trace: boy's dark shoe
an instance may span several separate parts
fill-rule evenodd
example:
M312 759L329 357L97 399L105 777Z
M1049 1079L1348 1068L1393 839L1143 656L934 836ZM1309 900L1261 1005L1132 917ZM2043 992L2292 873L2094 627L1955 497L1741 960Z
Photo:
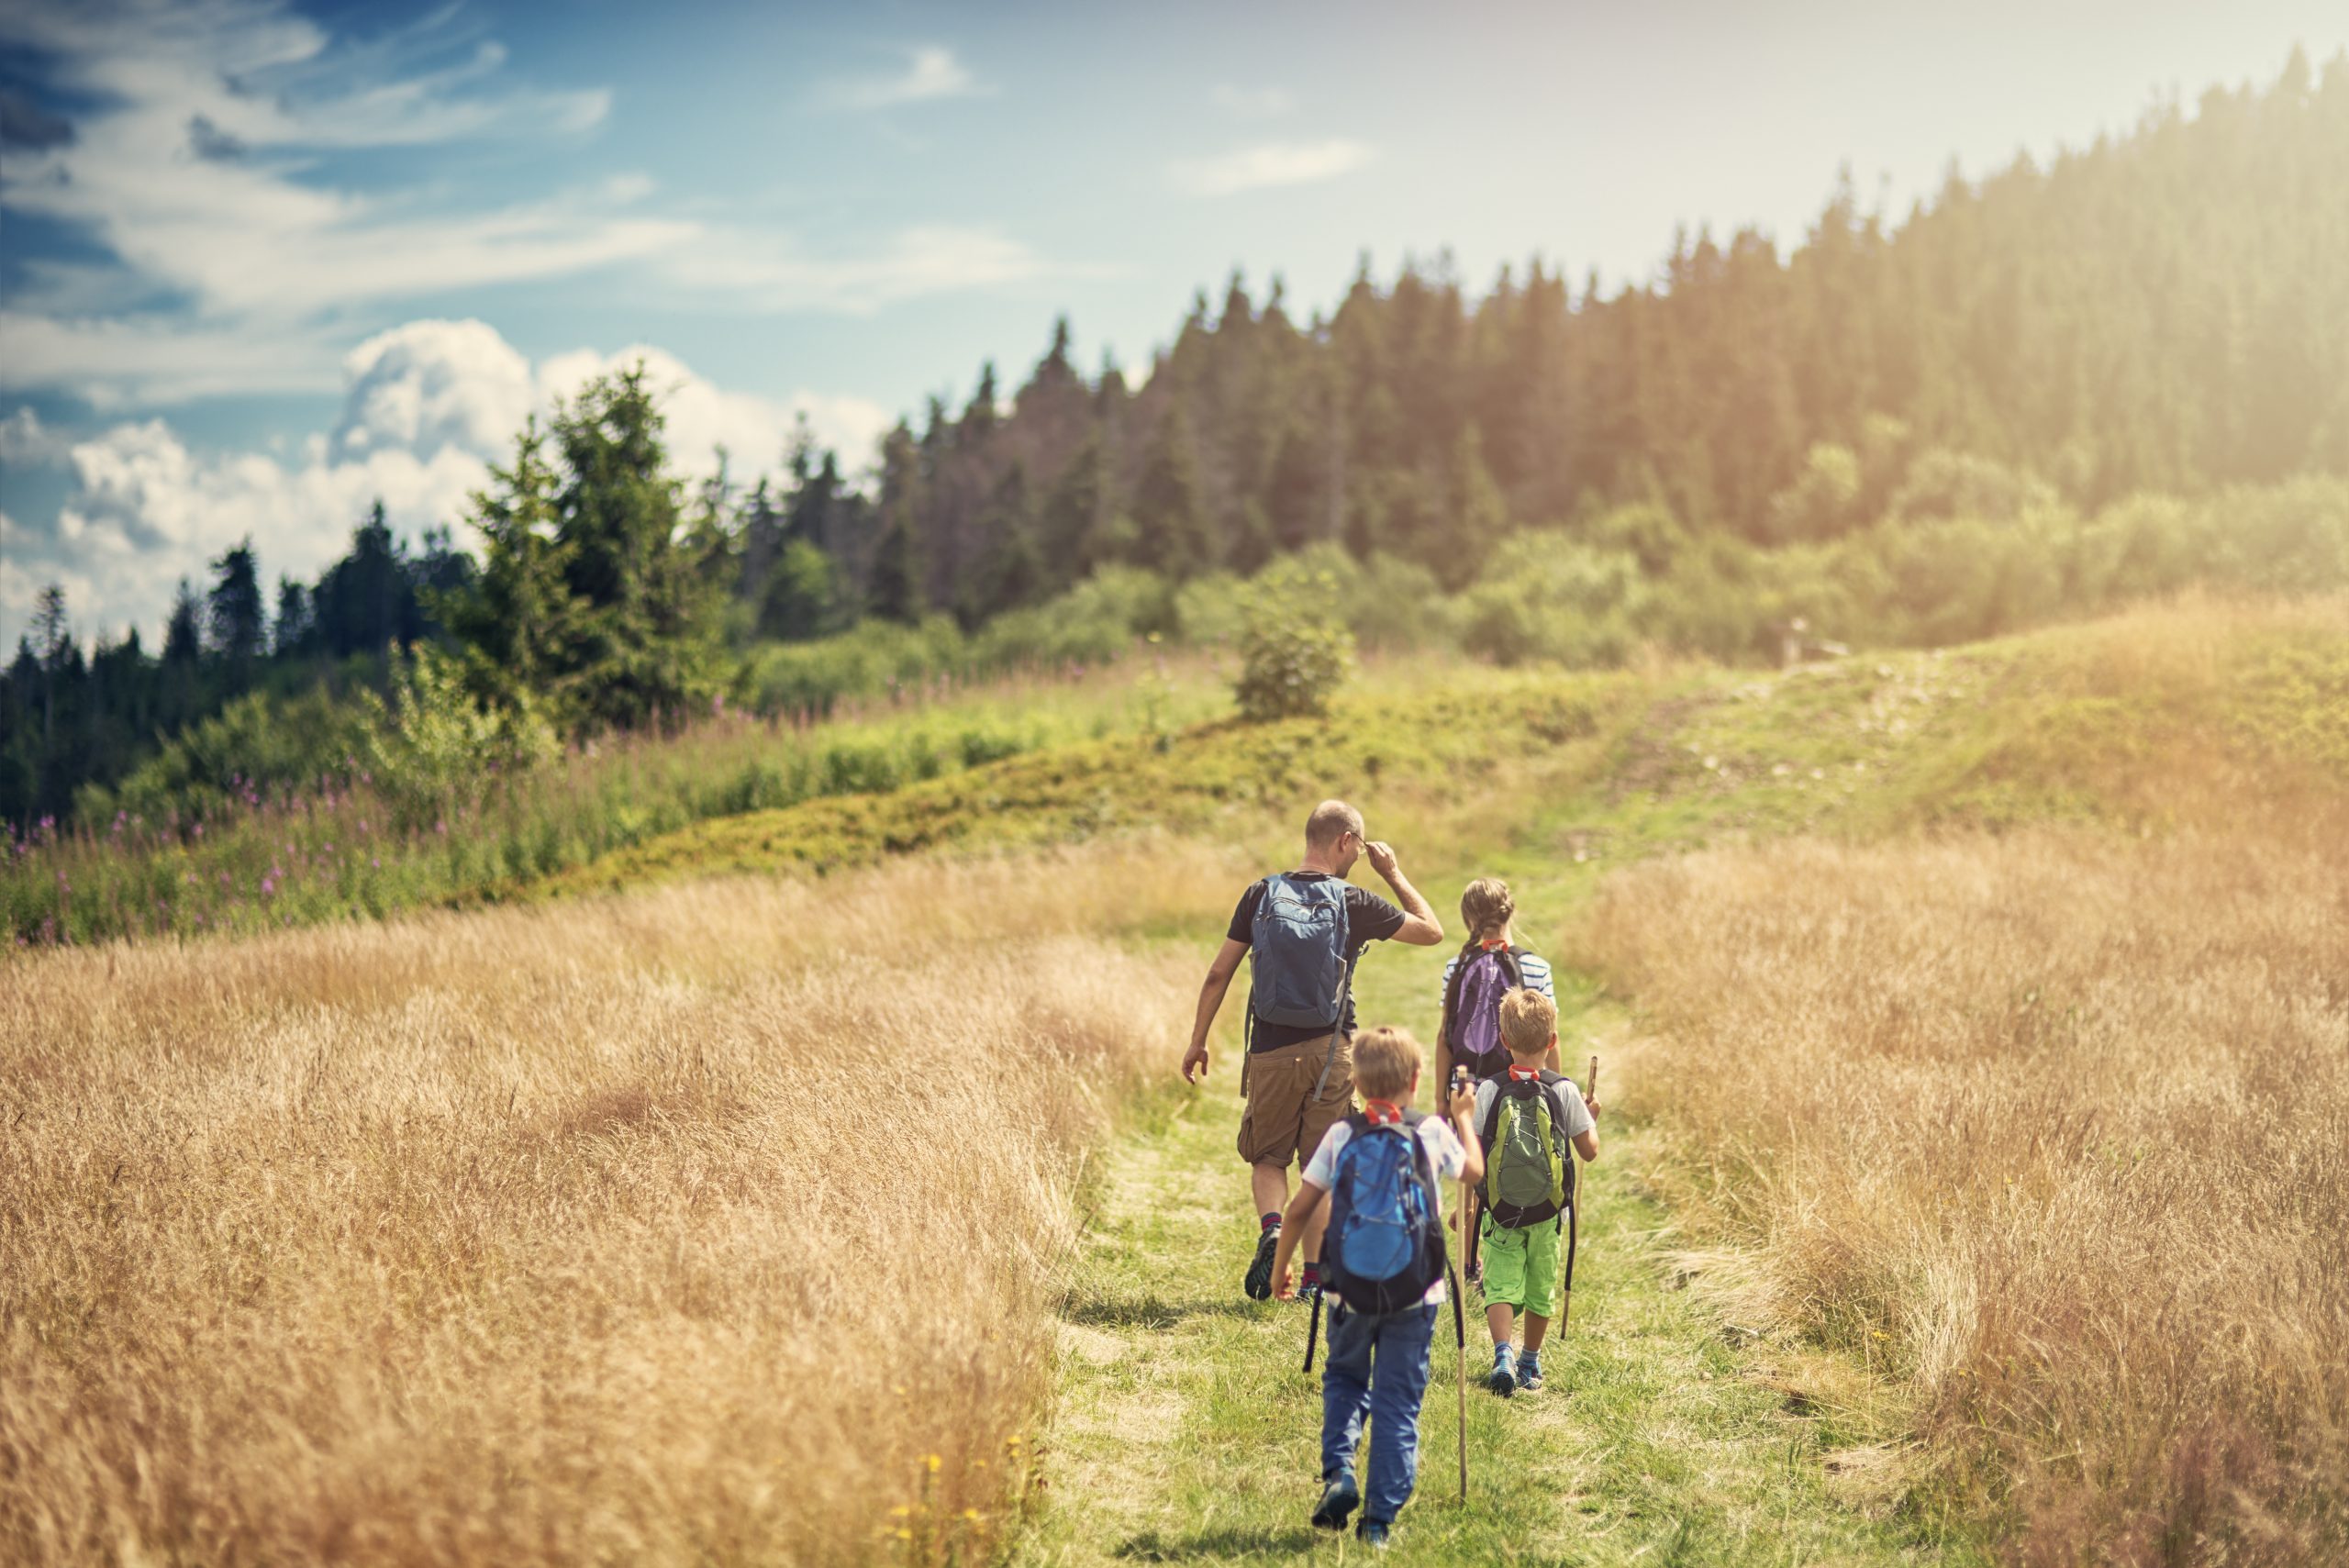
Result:
M1365 1518L1357 1528L1357 1535L1366 1548L1383 1551L1389 1546L1389 1527L1387 1523Z
M1347 1518L1360 1503L1360 1493L1355 1478L1351 1472L1341 1472L1328 1482L1319 1502L1309 1518L1315 1528L1335 1531L1342 1530Z
M1268 1300L1272 1294L1272 1273L1281 1229L1277 1224L1262 1228L1258 1245L1243 1282L1243 1289L1248 1298L1259 1301Z
M1511 1397L1518 1386L1517 1371L1513 1362L1511 1349L1508 1346L1496 1347L1495 1360L1492 1369L1484 1381L1489 1391L1503 1397Z
M1516 1370L1515 1378L1516 1387L1521 1391L1532 1391L1541 1389L1544 1385L1538 1359L1530 1354L1520 1359Z

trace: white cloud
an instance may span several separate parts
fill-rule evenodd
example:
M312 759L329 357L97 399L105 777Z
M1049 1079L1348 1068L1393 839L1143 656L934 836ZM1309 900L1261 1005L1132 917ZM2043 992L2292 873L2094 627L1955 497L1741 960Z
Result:
M393 448L429 455L451 446L481 457L496 452L508 442L536 402L530 362L486 323L476 320L416 320L378 334L352 350L343 362L348 389L340 418L328 443L333 462L360 461L372 452Z
M904 71L892 75L837 83L826 96L835 106L870 110L914 103L987 94L994 89L980 82L946 47L924 46L910 50Z
M584 350L552 357L538 367L536 384L540 407L572 396L593 376L615 373L640 362L662 408L668 447L677 469L696 478L716 472L718 449L725 449L730 469L737 476L776 470L794 423L804 415L817 441L840 452L844 471L853 472L869 461L881 436L894 421L885 407L865 398L800 392L783 401L722 389L694 373L677 358L656 347L637 344L606 356Z
M860 314L909 297L971 289L1052 275L1071 275L1082 269L1053 266L1021 243L991 229L930 225L903 230L878 250L852 257L815 258L774 239L740 233L711 236L710 242L679 257L674 266L681 280L692 287L719 290L738 296L745 308L767 310L822 308Z
M689 479L713 473L721 446L738 477L777 468L795 419L805 414L817 439L838 450L852 472L867 462L890 416L867 399L800 392L782 400L718 387L657 346L561 353L535 365L482 321L417 320L373 336L344 357L345 402L333 428L310 436L296 461L253 452L198 453L163 418L122 422L65 449L72 489L50 528L37 531L10 519L0 555L0 637L10 639L27 621L39 584L60 581L81 634L135 622L153 632L181 576L202 580L208 562L250 534L267 573L311 576L347 548L350 531L378 496L400 530L462 521L471 491L486 482L488 462L506 456L524 417L574 395L589 378L641 361L662 406L674 466ZM27 409L0 424L0 440L57 441Z
M330 339L314 328L293 324L207 325L154 318L55 317L16 310L0 310L0 391L67 391L104 411L133 406L182 402L218 394L330 391L336 384Z
M1372 158L1372 149L1358 140L1333 139L1310 143L1283 142L1265 143L1209 158L1176 161L1169 170L1175 185L1197 195L1222 195L1263 188L1312 183L1334 178L1364 166Z
M22 406L0 423L0 464L43 466L62 462L71 444L45 426L32 407Z
M1282 88L1268 86L1248 88L1227 83L1218 84L1209 92L1210 102L1219 110L1235 118L1254 120L1281 117L1295 113L1298 106L1293 95Z
M291 318L335 306L486 283L550 276L649 253L681 239L682 227L609 216L581 198L485 213L432 214L394 195L363 195L311 183L314 159L323 150L413 146L496 135L543 135L582 129L603 117L607 94L542 94L499 82L504 50L488 39L466 45L453 6L370 46L345 46L277 0L217 0L201 6L117 6L77 0L33 0L0 11L0 40L41 52L56 87L96 106L76 117L72 139L11 161L0 183L0 205L87 232L117 259L129 286L185 296L201 314ZM17 306L56 315L61 303L34 295ZM86 286L59 268L50 286Z
M749 309L870 309L896 298L1038 275L1044 264L1023 246L991 231L917 227L872 245L814 253L789 236L652 209L653 182L629 171L520 203L455 205L448 193L466 183L360 187L337 183L330 155L345 150L571 135L601 122L610 102L606 92L542 92L511 81L503 47L479 34L453 5L363 43L332 35L281 0L212 0L186 6L105 0L25 0L0 9L0 45L34 52L59 96L83 104L66 135L12 153L0 171L0 210L56 224L94 242L96 259L28 259L0 317L0 389L66 391L108 410L229 394L328 390L334 385L336 349L367 316L462 291L622 267ZM874 106L987 92L950 50L913 50L901 74L855 86L854 101Z

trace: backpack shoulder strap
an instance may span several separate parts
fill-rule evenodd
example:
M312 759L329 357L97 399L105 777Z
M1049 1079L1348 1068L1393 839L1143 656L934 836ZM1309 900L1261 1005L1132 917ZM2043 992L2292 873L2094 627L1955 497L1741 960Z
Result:
M1504 1095L1497 1091L1479 1121L1476 1129L1481 1147L1488 1156L1497 1133Z
M1438 1229L1441 1232L1442 1204L1440 1189L1431 1159L1424 1140L1419 1134L1421 1125L1429 1119L1427 1113L1409 1108L1404 1112L1400 1126L1409 1143L1415 1177L1422 1184L1424 1195L1430 1207L1429 1214L1436 1218Z
M1507 981L1507 989L1520 989L1525 984L1518 954L1512 946L1505 946L1492 951L1502 969Z
M1451 974L1446 986L1438 1036L1440 1041L1451 1042L1453 1021L1456 1016L1461 991L1476 946L1474 937L1462 948L1453 962Z

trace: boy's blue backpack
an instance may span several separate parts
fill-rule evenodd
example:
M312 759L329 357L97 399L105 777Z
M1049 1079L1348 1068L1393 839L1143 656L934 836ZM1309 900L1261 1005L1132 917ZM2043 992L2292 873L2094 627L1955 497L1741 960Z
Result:
M1481 949L1473 940L1456 962L1445 999L1443 1032L1454 1062L1466 1068L1475 1080L1497 1077L1510 1062L1499 1032L1498 1018L1501 1000L1508 991L1523 986L1522 971L1515 952L1508 947Z
M1447 1254L1434 1171L1417 1130L1424 1116L1406 1111L1400 1122L1375 1124L1360 1112L1344 1118L1351 1135L1335 1157L1321 1265L1324 1289L1350 1308L1369 1313L1388 1313L1417 1306L1431 1285L1445 1274Z
M1345 904L1347 883L1331 875L1307 880L1275 873L1265 878L1251 927L1251 1017L1278 1026L1334 1029L1340 1025L1341 992L1346 979L1349 925Z

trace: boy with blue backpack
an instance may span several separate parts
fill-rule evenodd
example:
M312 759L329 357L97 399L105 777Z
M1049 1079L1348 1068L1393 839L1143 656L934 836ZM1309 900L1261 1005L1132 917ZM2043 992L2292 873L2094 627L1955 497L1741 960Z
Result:
M1196 1082L1208 1068L1208 1037L1214 1018L1243 957L1252 966L1239 1153L1249 1164L1259 1231L1242 1289L1253 1300L1271 1296L1273 1259L1289 1197L1288 1167L1310 1156L1330 1128L1353 1108L1352 972L1369 942L1386 940L1431 946L1443 940L1440 920L1405 876L1390 846L1366 840L1362 815L1344 802L1330 799L1316 806L1306 825L1306 854L1297 871L1265 877L1245 890L1200 992L1190 1043L1180 1066L1186 1082ZM1395 904L1345 880L1357 859L1365 856L1394 893ZM1318 1286L1319 1227L1302 1237L1308 1296Z
M1498 1006L1500 1029L1509 1064L1501 1077L1480 1082L1475 1088L1475 1141L1483 1157L1481 1239L1486 1317L1495 1349L1486 1387L1504 1397L1543 1386L1539 1354L1551 1319L1558 1308L1562 1238L1571 1206L1577 1202L1574 1156L1588 1162L1598 1159L1597 1099L1543 1064L1557 1058L1556 1009L1551 999L1527 987L1508 992ZM1525 1317L1524 1350L1520 1359L1513 1350L1514 1318Z
M1364 1510L1358 1532L1365 1544L1382 1547L1416 1480L1419 1408L1428 1383L1433 1328L1447 1295L1441 1183L1481 1180L1485 1162L1473 1133L1474 1095L1464 1086L1450 1096L1447 1119L1410 1110L1422 1063L1420 1046L1400 1028L1382 1027L1366 1031L1354 1041L1354 1073L1365 1107L1333 1125L1308 1162L1276 1247L1273 1269L1275 1294L1286 1301L1295 1295L1290 1267L1299 1234L1329 1207L1320 1283L1330 1310L1323 1388L1322 1494L1310 1519L1317 1528L1339 1530L1358 1506ZM1356 1479L1355 1460L1366 1417L1370 1429L1366 1488Z

